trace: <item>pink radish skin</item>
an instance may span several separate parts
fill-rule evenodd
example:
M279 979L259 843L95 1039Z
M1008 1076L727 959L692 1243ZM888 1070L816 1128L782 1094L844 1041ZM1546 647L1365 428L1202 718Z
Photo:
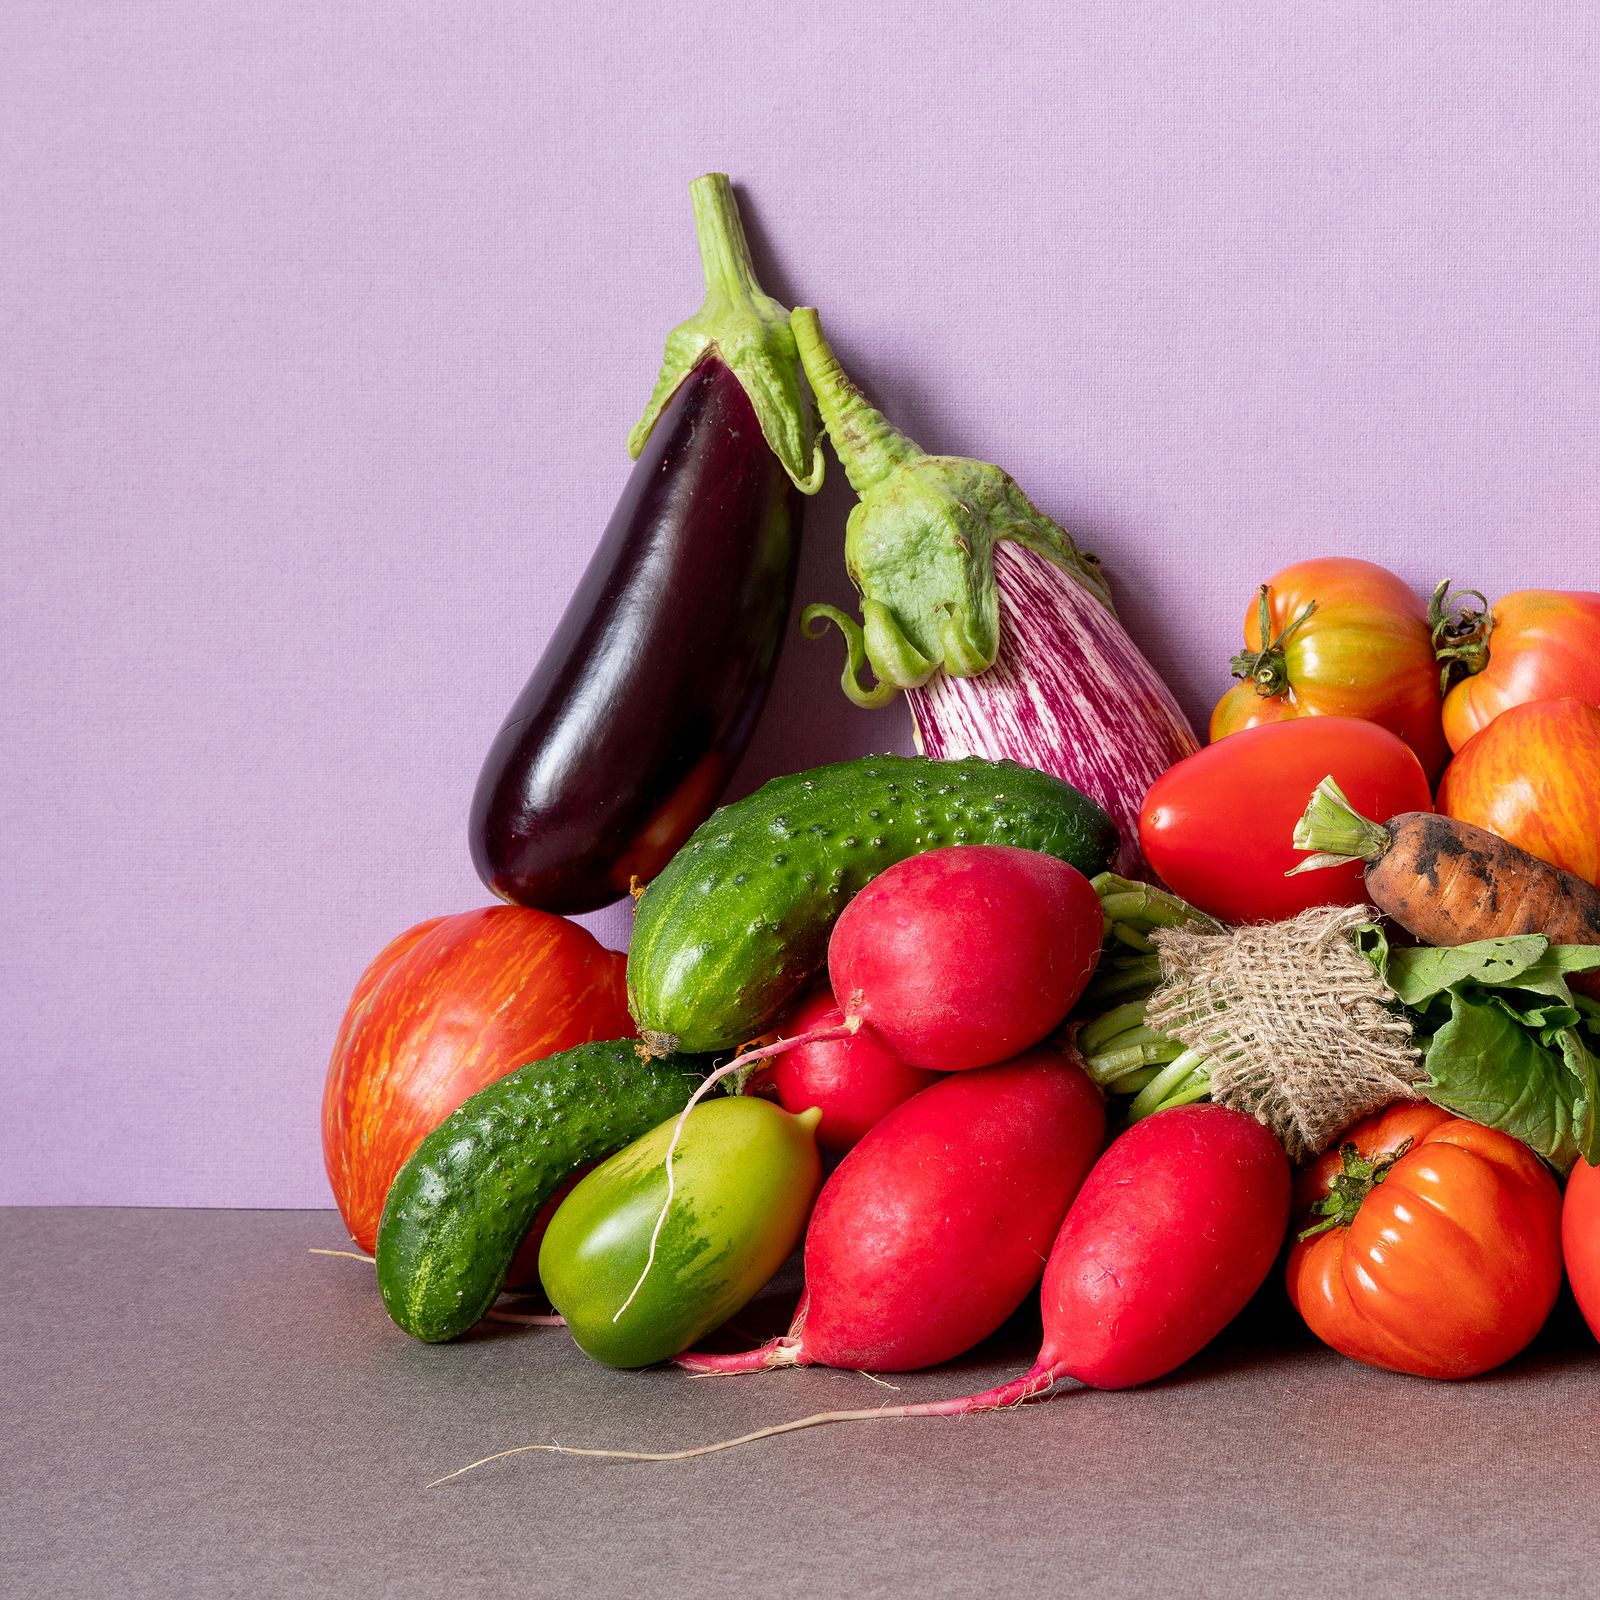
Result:
M1104 931L1103 909L1089 881L1071 866L1041 852L985 845L941 848L896 863L861 890L843 911L830 938L828 965L832 992L848 1019L857 1019L875 1032L890 1054L909 1065L935 1071L964 1071L1007 1059L1041 1040L1065 1018L1094 971Z
M772 1066L757 1074L751 1085L769 1084L783 1108L795 1115L814 1106L823 1112L816 1134L818 1145L838 1153L850 1150L867 1132L904 1101L938 1081L938 1074L904 1064L886 1049L872 1030L864 1028L851 1035L839 1034L845 1017L825 987L803 1000L782 1026L783 1034L805 1035L815 1030L836 1035L804 1043L775 1058Z
M1037 1283L1047 1249L1104 1140L1104 1104L1081 1067L1060 1052L1041 1048L1004 1063L939 1080L894 1110L865 1136L822 1187L805 1243L806 1292L790 1334L759 1349L731 1356L687 1354L677 1361L692 1371L733 1373L802 1363L883 1371L915 1370L954 1358L996 1329Z
M1156 1114L1140 1122L1114 1142L1085 1181L1053 1247L1043 1282L1044 1347L1031 1373L986 1395L936 1405L935 1412L986 1410L1040 1393L1064 1376L1100 1390L1128 1388L1163 1377L1194 1356L1240 1313L1271 1270L1288 1224L1291 1183L1289 1163L1276 1138L1251 1117L1217 1105L1199 1104Z

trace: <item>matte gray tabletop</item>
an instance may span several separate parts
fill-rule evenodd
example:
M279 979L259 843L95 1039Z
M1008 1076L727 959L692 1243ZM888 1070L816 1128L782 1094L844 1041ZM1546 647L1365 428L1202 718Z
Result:
M896 1399L860 1375L810 1370L699 1381L673 1371L617 1374L586 1361L560 1330L500 1327L451 1346L423 1347L386 1322L368 1264L307 1251L348 1246L335 1214L87 1210L1 1210L0 1593L23 1597L350 1596L930 1596L986 1594L1392 1596L1594 1595L1600 1580L1600 1353L1568 1305L1526 1356L1489 1379L1449 1386L1377 1373L1342 1360L1281 1325L1269 1300L1175 1380L1130 1394L1070 1393L1046 1404L982 1418L884 1421L819 1429L684 1463L652 1466L522 1454L433 1489L428 1481L491 1451L534 1441L660 1448L708 1441L813 1411ZM1022 1369L1036 1334L1021 1317L964 1364L895 1380L905 1398L956 1395ZM777 1292L748 1315L771 1322L785 1310Z

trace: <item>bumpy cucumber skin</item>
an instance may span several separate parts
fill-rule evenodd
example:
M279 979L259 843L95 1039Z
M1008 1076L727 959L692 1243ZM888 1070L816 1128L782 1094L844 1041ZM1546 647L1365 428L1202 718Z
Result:
M381 1217L375 1254L379 1287L389 1315L403 1330L428 1343L459 1337L479 1320L501 1290L516 1252L542 1205L578 1169L609 1156L683 1109L708 1065L679 1058L645 1059L637 1039L585 1043L516 1070L473 1096L423 1140L393 1182Z
M1115 825L1098 805L1058 778L1009 761L882 756L845 762L773 780L748 797L721 809L701 825L639 899L627 970L630 1010L651 1050L713 1052L739 1045L767 1030L824 964L832 925L850 898L887 867L921 851L956 844L1008 844L1057 856L1091 877L1108 868L1120 843Z

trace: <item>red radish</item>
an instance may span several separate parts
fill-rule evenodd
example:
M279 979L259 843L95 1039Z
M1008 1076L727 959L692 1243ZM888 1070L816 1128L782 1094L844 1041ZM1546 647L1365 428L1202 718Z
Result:
M1100 1390L1126 1388L1162 1377L1195 1355L1241 1311L1271 1270L1288 1224L1291 1184L1288 1160L1274 1136L1248 1115L1212 1103L1157 1112L1118 1138L1090 1171L1056 1236L1043 1279L1044 1348L1030 1372L986 1392L944 1401L820 1414L715 1445L668 1453L580 1452L646 1459L678 1459L821 1423L896 1417L959 1415L1007 1407L1041 1396L1066 1377ZM966 1345L937 1339L936 1323L984 1283L992 1262L1010 1243L964 1238L961 1260L923 1246L931 1268L914 1286L899 1277L899 1262L879 1251L870 1214L893 1215L893 1195L875 1205L863 1180L862 1217L851 1219L826 1210L830 1190L880 1141L934 1098L1008 1070L1009 1065L945 1080L890 1116L838 1169L817 1203L806 1245L808 1297L787 1340L744 1357L679 1357L690 1370L716 1372L827 1359L831 1364L897 1370L948 1358ZM813 1242L821 1236L830 1259L814 1261ZM958 1177L974 1174L970 1159L955 1166ZM897 1361L907 1351L928 1361Z
M1105 925L1098 897L1083 873L1049 855L1008 846L975 845L932 850L892 865L856 895L837 921L829 943L829 974L834 996L847 1015L868 1025L901 1062L936 1071L966 1070L1007 1059L1040 1040L1063 1020L1094 972Z
M961 1353L1001 1325L1037 1281L1051 1240L1101 1146L1105 1122L1101 1098L1078 1063L1058 1051L1040 1048L1007 1062L940 1080L890 1113L860 1141L823 1186L804 1246L807 1289L790 1334L759 1349L732 1356L683 1356L678 1364L703 1372L734 1372L805 1363L896 1372L931 1366Z
M774 1059L772 1066L757 1074L756 1082L769 1082L783 1108L796 1115L814 1106L823 1112L816 1134L818 1145L837 1152L847 1151L887 1114L915 1094L939 1080L937 1074L905 1064L888 1051L870 1029L840 1035L845 1016L825 987L804 999L788 1017L782 1032L803 1035L815 1030L836 1034L801 1044Z

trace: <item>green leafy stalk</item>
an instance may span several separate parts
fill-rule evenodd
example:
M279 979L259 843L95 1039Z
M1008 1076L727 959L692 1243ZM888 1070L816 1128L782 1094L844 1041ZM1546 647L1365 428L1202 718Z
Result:
M1176 1105L1185 1104L1204 1098L1209 1092L1208 1059L1203 1052L1189 1048L1178 1055L1141 1089L1129 1106L1127 1116L1130 1123Z
M737 378L751 402L767 444L801 492L816 493L823 478L822 442L813 407L805 392L788 312L759 288L731 182L724 173L711 173L695 179L690 188L707 289L703 307L669 334L659 376L645 412L628 437L629 454L636 460L663 410L686 376L711 354L721 359Z
M802 624L812 638L832 623L846 640L848 661L841 684L855 704L881 706L900 690L918 687L941 670L958 677L976 676L991 667L998 652L1000 623L993 554L997 542L1015 540L1070 574L1110 609L1110 592L1096 560L1082 552L1066 532L1033 505L1010 476L994 465L960 457L928 455L869 403L838 363L813 308L798 308L791 317L795 343L834 449L860 499L849 518L846 533L846 567L861 598L861 622L835 607L816 603L803 611ZM876 681L864 681L869 666Z

